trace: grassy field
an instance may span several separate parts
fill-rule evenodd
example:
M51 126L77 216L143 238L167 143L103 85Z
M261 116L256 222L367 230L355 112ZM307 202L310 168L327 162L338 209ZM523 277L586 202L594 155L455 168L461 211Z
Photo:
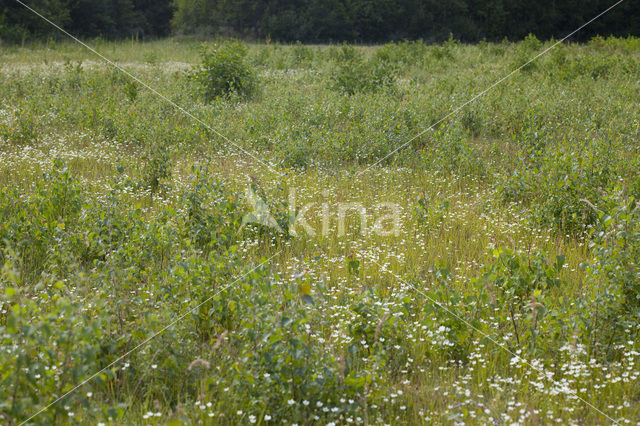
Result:
M367 47L224 43L216 46L172 39L149 43L92 41L91 46L137 78L138 83L76 43L52 43L27 47L0 47L0 424L111 424L457 424L635 423L640 422L640 211L635 201L640 195L640 39L594 39L585 45L560 44L532 63L527 61L553 44L530 37L518 43L463 45L452 40L438 46L412 42ZM492 88L493 83L520 67L512 76Z

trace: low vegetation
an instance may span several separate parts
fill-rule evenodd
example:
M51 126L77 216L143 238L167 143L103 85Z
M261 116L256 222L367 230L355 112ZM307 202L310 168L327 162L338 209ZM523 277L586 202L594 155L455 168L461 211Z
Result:
M298 424L626 423L639 421L640 377L640 162L640 39L598 37L585 44L562 44L442 122L438 120L551 44L529 37L523 42L468 45L451 40L438 46L411 41L372 47L245 44L220 40L209 45L169 40L140 44L95 41L96 48L200 120L201 124L75 44L50 44L26 48L0 48L0 420L4 423L264 424L272 422ZM385 217L381 202L397 207L398 229Z

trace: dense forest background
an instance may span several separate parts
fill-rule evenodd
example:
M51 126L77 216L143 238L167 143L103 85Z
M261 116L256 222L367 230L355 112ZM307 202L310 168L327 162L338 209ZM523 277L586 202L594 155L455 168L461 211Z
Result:
M531 33L542 39L562 37L613 4L615 0L541 0L535 1L513 0L280 0L21 0L78 37L122 38L127 37L153 38L171 35L195 35L200 37L231 36L252 39L270 39L279 41L326 42L352 41L369 43L408 39L423 39L427 41L438 41L452 37L464 41L519 39ZM55 29L14 0L0 0L0 41L14 43L60 36ZM596 34L621 36L640 35L640 6L637 0L626 0L609 13L579 33L576 39L587 39Z

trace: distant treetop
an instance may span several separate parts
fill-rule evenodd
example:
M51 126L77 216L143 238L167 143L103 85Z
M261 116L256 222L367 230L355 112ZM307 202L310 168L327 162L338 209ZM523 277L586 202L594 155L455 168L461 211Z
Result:
M74 34L83 37L122 38L126 37L153 38L173 34L194 35L202 37L229 36L253 39L269 39L287 42L340 42L345 41L372 43L406 39L422 39L428 42L440 41L452 37L464 41L520 39L531 33L542 39L561 38L613 4L614 0L570 0L560 1L486 0L260 0L26 0L27 4ZM0 0L0 39L4 42L19 42L35 38L57 37L55 29L13 0ZM577 34L575 39L584 40L596 35L640 35L640 9L635 1L627 0Z

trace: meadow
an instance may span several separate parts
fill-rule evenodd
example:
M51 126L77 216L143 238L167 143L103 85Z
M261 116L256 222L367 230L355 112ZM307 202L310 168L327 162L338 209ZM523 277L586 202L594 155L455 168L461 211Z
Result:
M434 46L418 41L373 46L216 42L170 39L144 43L95 40L87 42L138 81L71 41L0 47L0 424L513 424L624 424L640 422L640 239L640 38L595 38L584 44L561 43L531 63L527 61L554 44L530 36L520 42L464 44L451 40Z

